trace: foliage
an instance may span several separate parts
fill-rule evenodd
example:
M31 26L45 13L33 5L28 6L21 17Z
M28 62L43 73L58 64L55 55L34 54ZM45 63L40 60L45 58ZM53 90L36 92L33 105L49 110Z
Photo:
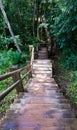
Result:
M41 27L47 28L48 24L44 23L43 23L39 25L39 28L43 28Z
M73 104L77 106L77 81L71 84L71 85L67 87L67 94L69 97L72 103Z
M77 68L77 63L76 65L77 61L77 56L70 52L70 54L68 49L68 53L63 53L60 58L59 63L60 61L60 65L62 63L64 68L71 70L76 70Z
M17 96L16 91L17 90L13 90L6 98L3 98L5 99L0 102L0 113L4 113L6 110L10 108L10 105L13 101L16 96Z
M61 62L60 58L59 60L55 60L55 71L54 69L55 78L61 90L62 93L63 91L63 95L64 93L66 97L67 95L67 97L71 103L72 107L75 108L76 111L75 112L77 118L77 70L74 71L66 69L65 66L66 65L62 63L64 62Z
M63 0L64 1L60 0L56 0L52 1L54 0L48 1L45 0L43 1L42 2L45 7L44 14L44 16L46 20L49 25L49 30L51 38L55 37L54 38L55 40L55 44L58 45L61 50L62 50L63 54L64 61L66 62L67 66L67 68L71 68L71 67L75 69L77 68L77 50L76 52L77 46L77 0L73 1L75 0L67 0L69 1Z
M15 64L19 64L19 66L22 62L23 64L23 58L22 60L20 53L19 55L18 51L14 51L11 49L7 51L5 50L6 51L1 51L0 54L0 74L3 74L9 71L9 67ZM8 109L10 105L10 104L12 101L14 97L15 95L16 97L16 93L15 90L3 100L2 101L1 103L0 101L0 112L3 112L7 110L5 109ZM5 80L0 82L0 93L7 89L9 86L13 84L13 79L11 78L9 78Z
M9 66L16 65L14 64L19 64L24 62L22 58L21 59L21 55L17 52L19 51L14 51L11 49L8 51L2 51L0 54L0 74L4 73L4 72L8 71Z
M31 44L33 39L32 36L32 28L33 28L32 26L33 22L32 24L33 16L33 5L34 7L33 2L34 1L28 0L25 1L25 0L20 1L22 0L17 1L17 0L10 1L12 0L6 0L8 1L3 0L4 9L5 9L7 15L11 25L14 32L15 36L19 35L21 40L21 44L24 45L25 43L28 44L30 43ZM7 38L11 37L10 36L9 32L4 20L2 15L0 11L0 29L1 35L5 38L9 37ZM7 42L9 43L11 39L5 39L9 41Z
M0 48L3 50L5 48L5 44L4 40L5 40L3 36L1 34L0 37Z

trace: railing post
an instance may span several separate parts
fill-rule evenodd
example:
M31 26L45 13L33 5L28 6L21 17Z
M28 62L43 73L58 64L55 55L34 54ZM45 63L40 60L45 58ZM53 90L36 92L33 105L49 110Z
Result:
M33 45L29 45L29 47L30 59L31 61L32 53Z
M24 92L24 90L23 86L22 81L19 81L21 82L17 85L16 90L19 95L20 92ZM15 73L12 77L14 82L14 83L19 80L21 80L20 74L20 72ZM18 66L17 65L13 65L15 66L10 67L10 71L14 71L18 69Z
M38 41L36 44L36 51L38 52L39 51L40 43Z
M31 66L29 61L26 62L27 66L27 71L30 71L31 70ZM32 70L28 75L29 80L32 76Z

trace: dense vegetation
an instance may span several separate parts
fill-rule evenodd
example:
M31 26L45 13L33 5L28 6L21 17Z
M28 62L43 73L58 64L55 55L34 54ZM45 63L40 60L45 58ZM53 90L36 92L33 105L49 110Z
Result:
M13 31L17 42L25 58L29 60L28 46L32 43L35 47L36 46L36 42L45 40L45 42L49 36L51 39L51 44L52 48L51 51L51 55L57 57L57 61L59 65L63 71L66 70L65 72L67 72L67 76L62 75L67 77L68 80L70 74L68 73L71 73L71 80L69 84L67 84L67 94L76 106L77 106L77 98L76 94L77 80L77 71L76 73L77 65L77 50L76 52L77 46L77 0L67 0L69 1L63 0L16 0L10 1L12 0L3 0L2 3L3 1L4 8L8 18ZM13 41L13 39L9 32L9 30L3 15L1 11L0 12L0 74L2 74L10 70L8 69L11 65L16 64L20 65L25 63L25 62L21 55L18 51ZM5 89L6 84L1 82L0 85L0 91L2 90L3 92L3 88Z
M57 52L57 47L60 55L56 55L58 56L57 63L59 71L60 71L58 76L57 74L57 79L59 84L62 85L59 87L62 87L64 92L66 91L66 95L68 96L71 101L71 102L77 111L77 108L77 75L77 42L77 0L67 0L69 1L63 0L56 0L51 2L53 3L51 4L49 4L50 9L49 7L48 15L46 15L46 17L48 21L49 25L48 24L49 30L49 31L52 41L53 53L53 55L56 50ZM55 51L54 49L55 47Z

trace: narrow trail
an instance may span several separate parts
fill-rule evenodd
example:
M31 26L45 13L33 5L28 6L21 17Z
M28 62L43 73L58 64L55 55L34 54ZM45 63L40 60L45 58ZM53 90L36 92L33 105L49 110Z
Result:
M6 113L6 117L5 118L2 122L0 128L0 130L77 130L77 122L75 118L73 110L72 111L69 102L65 98L59 91L58 86L55 81L53 77L52 79L52 65L51 60L48 60L48 57L47 50L44 46L39 52L39 58L36 60L34 60L33 67L33 78L30 80L28 86L27 84L28 89L28 93L21 93L20 95L14 102L11 106L10 110Z

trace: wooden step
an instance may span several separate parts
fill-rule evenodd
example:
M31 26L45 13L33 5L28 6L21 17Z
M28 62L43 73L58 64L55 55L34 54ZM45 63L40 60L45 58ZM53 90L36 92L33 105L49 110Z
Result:
M33 67L44 68L42 67L47 68L52 67L52 65L48 65L42 64L33 64Z
M33 64L33 74L31 75L35 76L31 78L28 83L27 86L28 93L24 92L19 94L19 96L15 99L13 104L11 104L10 108L11 109L6 112L6 115L0 123L0 130L77 130L77 120L75 117L74 112L71 108L69 101L66 99L65 98L62 93L61 93L57 84L52 76L52 64L50 60L44 59L45 58L47 57L47 50L45 47L40 50L39 58L43 59L42 60L35 60Z
M45 63L43 64L47 63L51 63L51 60L34 60L34 63L39 63L37 64L41 63Z
M50 67L33 67L33 71L52 71L52 68Z
M34 60L34 63L38 63L39 64L43 63L46 64L47 63L48 64L53 62L50 60L45 59L45 60L38 59L38 61L36 60Z
M52 78L52 74L34 74L31 76L39 78L42 78L45 77L43 78L50 77Z
M51 74L53 72L49 70L34 70L34 72L33 70L34 74Z
M47 65L51 67L53 65L50 63L42 63L44 62L38 63L39 62L35 63L34 62L33 66L47 66ZM44 60L43 59L43 61L44 61Z

